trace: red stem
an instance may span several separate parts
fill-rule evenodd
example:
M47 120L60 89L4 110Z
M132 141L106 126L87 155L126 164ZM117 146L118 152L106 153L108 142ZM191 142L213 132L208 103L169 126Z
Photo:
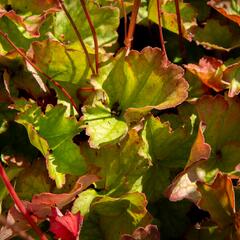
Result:
M160 0L157 0L157 6L158 14L158 18L159 34L161 45L162 50L165 55L167 56L166 49L165 50L165 45L164 41L162 28L161 17L161 4Z
M181 21L181 17L179 5L179 1L177 0L175 0L175 4L177 19L178 28L179 38L179 45L181 53L183 58L185 57L185 50L183 42L183 37Z
M25 218L40 238L40 240L47 240L47 237L43 234L41 230L37 225L34 220L29 213L18 196L10 182L10 181L1 163L0 164L0 176L2 179L8 191L16 205Z
M64 11L72 26L74 31L77 36L82 47L85 53L88 63L89 66L91 70L94 75L96 74L94 69L92 65L90 57L85 44L79 31L78 30L76 25L68 11L65 6L63 0L59 0L60 5L63 10Z
M78 108L76 104L71 96L66 90L66 89L62 87L59 83L49 76L44 72L27 57L25 53L20 50L8 37L8 35L0 30L0 35L2 35L7 42L25 59L28 63L45 77L51 82L58 88L59 88L62 93L68 98L72 105L79 114Z
M134 0L134 4L133 4L131 17L129 27L127 36L124 42L127 49L127 55L128 53L129 52L131 48L131 44L133 39L133 35L135 30L135 28L138 12L141 2L141 0Z
M85 1L86 0L80 0L80 2L81 4L86 17L90 28L93 36L94 45L95 49L95 60L96 70L96 74L100 73L99 72L99 48L97 36L94 26L89 13L86 6Z
M127 17L126 10L124 4L124 0L119 0L120 2L120 3L122 10L124 18L124 39L126 39L127 35Z

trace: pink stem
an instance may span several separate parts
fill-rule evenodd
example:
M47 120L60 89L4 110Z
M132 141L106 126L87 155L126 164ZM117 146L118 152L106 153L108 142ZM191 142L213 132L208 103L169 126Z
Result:
M43 234L41 230L37 225L25 207L22 202L19 198L12 185L11 184L9 179L1 163L0 164L0 176L2 179L8 191L16 205L33 229L37 234L40 238L40 240L47 240L47 237Z
M78 108L76 104L71 96L66 90L66 89L61 86L58 82L53 79L44 72L27 57L25 53L20 50L8 37L8 35L0 30L0 35L2 35L7 42L25 59L31 66L39 72L51 82L58 88L59 88L62 93L68 98L72 105L79 114Z
M181 53L183 58L185 57L185 50L183 42L183 35L182 30L181 17L179 5L179 1L177 0L175 0L175 4L177 19L178 28L179 38L179 45Z
M86 6L85 1L86 0L80 0L80 2L81 4L86 17L92 33L94 42L95 52L95 60L96 70L96 74L100 73L99 72L99 48L97 36L95 29L95 28L92 21L89 13Z
M131 44L133 39L133 35L135 30L136 23L138 12L141 2L141 0L134 0L134 4L133 4L131 17L129 27L127 36L124 42L127 49L127 53L129 52L131 48Z
M89 66L91 70L94 75L96 74L94 69L92 65L90 57L84 42L80 33L78 30L76 25L68 11L65 6L63 0L59 0L60 5L63 10L64 11L72 26L74 31L77 36L86 56L88 63Z
M161 46L163 52L167 57L165 46L163 35L162 29L161 16L161 5L160 0L157 0L157 4L158 16L158 21L159 25L158 23L159 29L159 34L160 38Z

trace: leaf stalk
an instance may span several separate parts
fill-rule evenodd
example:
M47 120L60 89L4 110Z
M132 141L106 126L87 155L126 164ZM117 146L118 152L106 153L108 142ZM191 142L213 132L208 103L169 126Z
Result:
M20 211L31 226L38 236L39 236L40 240L48 240L41 230L37 225L34 220L29 213L18 196L13 187L1 163L0 164L0 176L2 180L14 202Z
M65 13L70 23L71 24L74 31L77 36L78 39L82 47L87 59L88 64L93 74L95 75L96 73L92 64L91 61L88 51L85 44L79 31L76 25L67 9L64 4L64 1L63 0L59 0L59 3L61 7Z
M82 7L87 20L91 31L92 33L94 43L95 53L95 63L96 73L98 76L99 70L99 48L97 36L95 28L92 21L89 13L85 3L85 0L80 0L81 5Z
M36 64L34 64L28 56L19 48L9 39L8 35L0 30L0 35L2 35L5 40L23 57L34 69L40 73L56 86L64 95L68 98L72 105L79 114L79 111L77 106L71 95L67 92L67 90L63 87L56 81L39 68Z

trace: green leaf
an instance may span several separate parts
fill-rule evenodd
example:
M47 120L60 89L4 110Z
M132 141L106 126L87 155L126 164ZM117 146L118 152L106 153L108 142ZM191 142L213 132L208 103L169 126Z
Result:
M99 150L90 149L86 144L80 146L83 154L86 159L91 166L100 169L99 175L101 179L97 184L98 188L114 196L118 196L123 193L130 191L134 184L143 174L148 168L150 164L150 160L145 151L145 144L141 138L136 131L133 129L128 132L128 136L116 144L102 146Z
M216 49L220 50L229 51L240 46L240 28L232 24L222 24L219 20L213 19L209 19L206 23L206 25L202 28L198 27L195 32L194 40L208 49Z
M80 87L86 83L86 79L90 76L90 70L86 58L85 54L83 50L78 43L71 45L67 46L55 40L48 39L41 42L36 42L32 43L32 49L28 53L32 58L32 59L37 66L46 73L57 81L61 81L71 83L77 85Z
M92 1L86 1L87 8L96 31L99 45L100 47L112 45L117 39L117 30L119 23L119 9L115 7L100 7ZM81 5L80 6L80 1L74 0L66 0L65 5L73 19L79 30L83 39L89 46L94 47L94 45L91 31L90 29ZM64 12L58 12L56 16L54 23L54 35L59 39L66 41L74 42L78 40L76 35Z
M85 215L89 213L91 204L94 199L100 195L94 190L92 189L87 189L87 190L79 194L77 199L75 200L72 208L72 212L75 214L80 211L81 215L85 216Z
M46 10L50 8L59 8L59 4L57 0L41 0L41 2L40 2L37 0L31 0L30 2L22 0L14 1L16 0L7 0L7 4L11 5L12 8L18 12L22 13L26 13L30 12L33 14L39 14Z
M8 53L0 56L0 69L3 73L3 77L0 81L3 86L1 90L1 94L0 101L8 101L12 102L14 99L14 97L17 97L19 93L19 89L24 90L28 94L34 99L38 98L45 95L47 91L47 88L44 83L37 82L33 75L29 70L26 65L22 57L15 51L12 51ZM4 92L7 93L5 84L1 82L4 80L8 82L9 88L8 95L4 97Z
M86 134L90 137L89 141L90 147L95 148L99 148L99 147L109 143L114 143L116 142L126 135L128 130L127 124L123 121L119 120L113 116L110 109L105 107L100 101L93 106L85 106L82 110L82 111L84 115L83 120L87 125L86 130Z
M186 128L182 126L174 130L171 129L169 122L162 123L158 118L150 117L146 122L144 131L146 132L146 140L148 144L149 148L149 153L152 159L153 164L144 176L142 181L143 185L143 191L147 196L150 201L155 201L160 198L166 188L169 184L170 178L170 169L173 168L183 167L190 151L191 146L194 136L191 136L190 131Z
M187 95L188 84L183 77L183 69L169 62L162 52L157 48L146 47L140 52L132 51L126 56L126 51L122 51L116 58L114 67L110 72L103 84L103 88L106 92L109 98L110 106L111 107L118 104L121 112L127 111L127 114L136 111L145 112L143 111L148 111L154 108L159 109L164 109L174 107L181 103L186 99Z
M30 105L28 104L24 108L16 106L17 110L20 110L21 112L18 116L16 121L21 124L25 126L28 132L29 138L32 144L41 151L44 156L47 160L47 164L49 171L50 176L55 180L60 179L60 182L56 182L59 187L63 184L63 177L62 173L67 173L77 175L83 174L86 170L86 166L82 156L81 155L80 150L77 145L73 143L73 137L80 132L80 126L76 120L65 116L66 107L59 105L52 107L48 107L45 114L42 114L40 108L34 104Z
M206 96L202 98L198 101L196 106L199 116L200 120L206 124L206 129L204 133L206 142L211 146L212 150L211 155L209 161L212 162L212 169L216 168L224 172L228 172L234 171L239 162L239 157L240 152L238 147L240 143L240 136L238 133L240 117L239 110L239 103L237 99L233 99L217 95L216 97Z
M209 212L213 221L221 228L227 231L226 227L227 228L231 225L233 221L233 217L235 213L235 203L234 192L232 182L230 178L226 175L219 173L214 181L211 185L199 182L197 184L199 190L202 196L201 200L198 204L199 207Z
M194 7L191 6L191 4L180 1L179 5L180 9L181 18L182 22L181 23L181 27L183 32L183 36L187 39L190 40L192 39L191 32L187 32L191 27L196 25L196 19L197 13ZM178 28L176 10L174 1L164 1L161 6L162 14L161 23L162 21L162 26L168 30L178 34ZM148 12L148 18L152 21L158 24L158 23L157 0L150 0Z
M16 182L15 189L20 199L27 200L31 200L34 194L37 194L43 192L49 192L51 187L51 183L49 180L45 166L44 158L39 160L37 160L33 161L32 165L25 167L20 173Z
M85 220L82 228L81 235L81 239L85 240L96 239L92 231L87 231L91 225L94 232L98 229L98 233L101 237L96 238L98 239L111 240L118 240L122 234L129 234L133 232L137 227L144 226L150 223L151 219L150 215L146 209L147 202L145 196L140 193L128 193L130 194L123 195L119 198L114 198L106 196L100 197L95 198L91 205L89 215L85 216ZM108 227L111 226L111 228Z

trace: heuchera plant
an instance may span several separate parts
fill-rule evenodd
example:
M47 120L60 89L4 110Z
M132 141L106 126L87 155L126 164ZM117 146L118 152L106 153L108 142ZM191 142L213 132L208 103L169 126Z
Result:
M0 150L1 154L0 171L0 240L11 239L114 240L174 240L178 239L197 240L240 240L240 99L240 0L53 0L0 0Z

